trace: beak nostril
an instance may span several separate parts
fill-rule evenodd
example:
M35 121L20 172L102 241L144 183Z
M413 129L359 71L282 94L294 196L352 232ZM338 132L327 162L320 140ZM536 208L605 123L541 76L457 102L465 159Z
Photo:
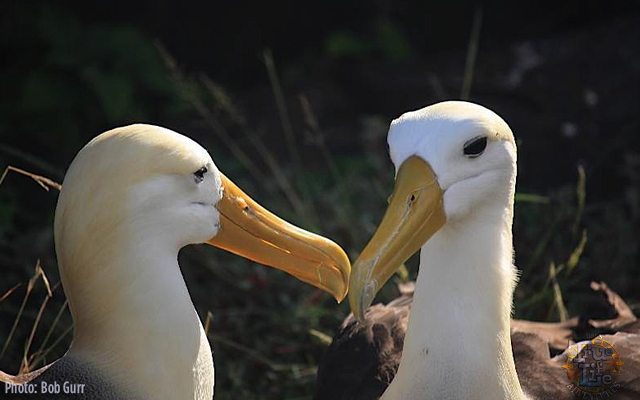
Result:
M250 207L244 199L240 197L238 197L237 200L239 206L241 210L245 211L245 212L249 210Z

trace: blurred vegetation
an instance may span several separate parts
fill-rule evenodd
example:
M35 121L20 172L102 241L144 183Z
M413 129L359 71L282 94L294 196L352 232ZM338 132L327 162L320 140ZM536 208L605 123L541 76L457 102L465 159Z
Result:
M339 31L331 33L326 39L325 50L327 54L333 57L350 57L354 58L373 57L382 57L387 60L392 61L405 61L411 58L413 51L412 47L399 27L393 22L389 20L380 20L375 23L373 33L366 35L358 35L354 33L345 31Z
M496 85L487 89L486 71L476 72L469 47L478 45L476 35L457 54L447 53L434 61L422 54L424 37L416 38L415 27L384 6L362 24L337 23L323 30L316 48L295 58L287 54L281 64L279 47L263 47L253 56L259 72L244 85L219 79L245 67L239 63L226 65L227 75L203 73L174 55L183 51L154 38L130 23L110 24L91 22L70 8L47 2L27 2L6 12L1 27L11 61L2 66L0 82L0 161L60 181L72 157L91 137L113 127L139 121L163 125L193 137L209 149L218 167L263 205L290 221L336 240L354 260L379 223L393 184L393 169L386 153L386 129L391 118L408 109L451 97L442 93L464 93L464 85L480 85L477 97L471 88L470 100L484 102L510 121L519 140L520 162L514 233L517 266L523 271L516 293L515 317L551 321L581 314L596 316L607 309L589 291L590 280L604 280L638 310L640 246L640 149L627 138L637 135L638 119L628 120L603 152L596 134L588 137L595 146L575 145L582 153L555 160L547 154L568 144L562 132L549 132L550 140L540 140L529 120L523 121L508 105L519 102L536 111L539 104L509 94L504 102L495 101ZM308 399L313 390L316 365L334 332L348 312L347 304L338 305L328 296L279 272L206 247L194 245L181 251L180 264L195 305L210 335L216 366L216 399ZM51 235L56 189L46 192L29 178L10 171L0 189L0 368L11 373L37 367L62 355L70 344L70 320L59 279ZM387 302L398 294L395 283L416 277L416 256L382 291L378 299ZM496 29L488 11L481 29ZM371 93L384 97L372 107ZM553 174L539 169L541 164L549 164ZM602 180L602 176L613 176L606 187ZM464 21L473 21L473 7ZM466 42L472 28L465 25Z
M75 15L63 8L44 5L28 10L29 18L13 28L20 31L19 40L14 46L23 46L12 62L4 66L0 81L3 90L0 99L0 135L9 142L19 140L39 147L34 150L56 149L56 156L51 161L66 161L73 155L78 145L87 138L87 132L101 131L105 127L133 121L151 121L163 114L167 120L182 114L185 110L151 41L134 28L128 27L93 26L82 23ZM16 137L16 131L29 135Z

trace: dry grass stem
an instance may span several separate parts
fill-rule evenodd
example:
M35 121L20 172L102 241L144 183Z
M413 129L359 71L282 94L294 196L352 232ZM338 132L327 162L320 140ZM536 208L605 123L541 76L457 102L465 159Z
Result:
M579 227L581 222L584 209L586 202L586 173L584 167L580 164L578 167L578 181L576 187L577 208L575 220L572 229L573 234L577 235Z
M24 312L25 307L31 293L34 287L36 282L41 278L45 285L46 286L49 297L51 296L51 292L48 281L45 274L40 265L40 260L38 260L35 267L35 271L33 275L29 280L25 293L25 295L23 299L17 315L15 319L9 334L6 340L0 353L0 360L2 359L12 339L18 325Z
M568 312L565 305L562 294L561 289L557 280L557 272L556 268L555 263L551 262L550 266L549 273L552 283L554 298L554 304L557 311L560 322L564 322L568 320Z
M474 74L481 28L483 16L483 10L481 6L477 6L475 10L472 29L467 50L463 80L460 97L463 100L468 100L469 98Z
M58 324L63 313L67 308L68 302L65 298L65 301L60 308L43 341L39 349L31 356L36 359L31 363L32 367L36 367L41 362L45 362L44 353L45 355L45 348L50 338Z
M335 182L341 187L343 186L343 179L330 151L326 145L325 137L319 126L319 124L312 107L308 99L304 94L298 96L306 123L312 131L312 141L321 151L323 157L330 171Z
M49 353L58 346L59 343L73 330L74 326L72 323L53 343L50 347L49 347L41 354L38 357L32 364L33 365L37 365L43 360L44 360Z
M29 351L31 347L35 333L40 322L45 308L51 296L49 295L44 298L32 327L32 328L24 349L21 366L20 367L19 374L27 373L31 371L32 364L29 362L32 361L32 357L29 357Z
M8 290L5 294L0 297L0 303L1 303L8 298L11 294L15 292L15 290L19 288L22 284L23 283L18 283Z
M270 49L263 50L263 58L273 93L285 138L285 142L287 146L290 157L293 163L295 176L299 186L305 195L306 204L310 202L306 185L301 175L302 169L302 163L300 154L297 147L293 130L281 84L277 73L272 53Z
M49 191L50 187L60 191L62 187L62 185L46 177L35 174L29 172L16 167L11 166L7 166L4 171L0 179L0 186L10 171L16 172L31 178L43 188L44 190Z
M16 158L24 161L44 171L49 175L51 175L58 179L62 179L64 175L64 171L40 158L31 154L25 152L21 150L5 144L0 144L0 151L6 154Z
M213 315L211 311L207 311L207 313L204 325L204 329L205 335L208 335L209 330L213 317Z

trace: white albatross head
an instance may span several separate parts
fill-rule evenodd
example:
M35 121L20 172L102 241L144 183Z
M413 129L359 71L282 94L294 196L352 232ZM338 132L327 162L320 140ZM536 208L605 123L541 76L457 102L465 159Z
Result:
M108 235L112 232L126 230L146 242L152 240L178 249L188 244L202 243L215 236L219 229L219 213L215 207L223 196L221 175L206 150L190 139L165 128L139 124L111 130L94 138L77 155L67 172L56 212L55 229L56 239L63 258L69 248L78 248L79 243L94 239L99 242L104 241L92 235Z
M495 113L477 104L459 101L447 101L406 113L391 123L388 138L390 156L396 168L396 184L386 212L376 232L353 266L350 288L350 304L356 318L362 320L365 310L369 307L377 292L401 265L446 224L463 227L465 220L478 214L485 205L496 203L511 209L514 197L516 169L516 144L509 126Z
M65 290L81 292L70 297L91 296L89 282L97 283L109 281L110 271L105 271L106 259L121 257L123 252L164 251L175 258L180 248L193 243L208 243L266 265L281 269L332 294L340 301L346 294L350 265L344 251L330 240L293 226L263 208L244 193L218 170L207 151L191 139L165 128L149 125L137 124L111 130L96 137L79 152L66 174L55 215L55 241ZM139 268L143 266L130 265L125 268Z

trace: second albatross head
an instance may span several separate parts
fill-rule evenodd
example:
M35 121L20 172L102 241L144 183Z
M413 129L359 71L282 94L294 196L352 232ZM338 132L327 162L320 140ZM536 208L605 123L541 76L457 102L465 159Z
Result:
M406 113L391 123L388 138L390 156L396 168L396 183L385 214L376 232L353 266L350 288L350 304L356 318L363 320L365 310L369 307L378 291L400 266L445 225L457 226L464 230L464 220L477 215L476 211L488 202L502 201L508 210L513 201L516 171L516 146L512 132L503 119L493 112L476 104L458 101L448 101Z
M102 258L117 257L113 249L166 250L175 256L180 248L193 243L208 243L263 264L281 269L304 281L329 292L339 301L346 296L350 267L347 256L341 248L330 240L293 226L261 207L218 170L206 150L192 140L168 129L149 125L138 124L112 130L99 135L81 150L67 172L56 212L55 231L57 250L64 281L80 291L87 279L98 281L108 275L107 271L89 270L88 265L105 265L98 261ZM113 245L125 240L136 242L131 245Z

